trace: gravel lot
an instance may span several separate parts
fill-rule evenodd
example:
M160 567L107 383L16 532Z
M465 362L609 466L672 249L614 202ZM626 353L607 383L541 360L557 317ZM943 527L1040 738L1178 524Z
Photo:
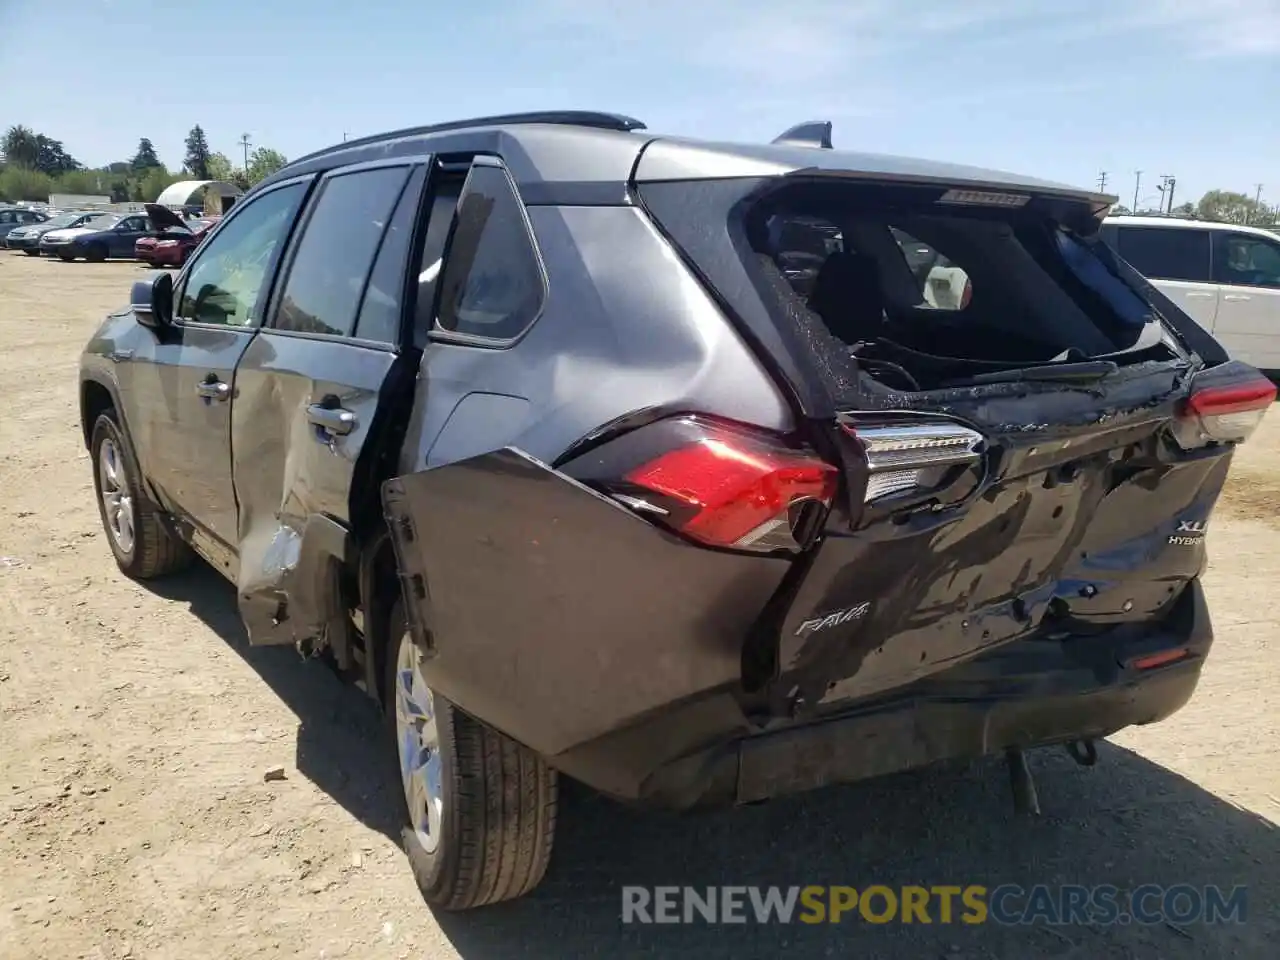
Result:
M119 576L102 536L78 424L76 373L79 350L106 310L125 302L135 264L69 264L0 252L0 344L9 414L0 420L0 861L0 957L7 958L478 958L609 956L716 957L992 957L1153 958L1272 957L1280 930L1280 651L1272 633L1280 624L1280 410L1237 458L1231 484L1212 525L1209 588L1218 627L1217 645L1195 700L1167 723L1118 735L1091 770L1077 767L1060 750L1031 756L1045 814L1034 821L1013 818L1002 766L931 770L724 814L685 818L633 812L573 789L563 809L559 842L548 879L532 898L469 915L436 917L422 904L398 849L376 715L363 696L287 648L248 649L228 586L203 567L149 589ZM1001 883L1248 884L1249 914L1245 925L1061 927L868 926L623 927L618 919L622 884L996 884ZM264 770L284 766L288 779L264 783Z

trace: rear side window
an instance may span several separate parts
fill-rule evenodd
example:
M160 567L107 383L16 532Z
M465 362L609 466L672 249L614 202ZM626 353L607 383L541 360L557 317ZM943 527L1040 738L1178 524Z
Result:
M1121 226L1118 232L1119 255L1140 273L1151 279L1176 280L1195 282L1210 282L1210 231L1200 229Z
M401 320L405 270L408 259L410 243L420 199L423 172L420 167L414 174L409 187L404 190L383 239L366 289L355 329L355 336L360 339L393 344L397 342Z
M437 328L448 332L486 340L505 341L516 338L536 319L544 297L544 278L522 204L507 173L497 166L477 165L472 168L462 192L444 266L441 273Z
M411 170L409 166L381 168L339 175L328 180L323 186L297 245L272 327L278 330L351 337L365 284L393 210Z
M1280 242L1254 235L1221 231L1215 231L1214 268L1214 277L1217 283L1236 286L1252 286L1268 288L1280 288Z

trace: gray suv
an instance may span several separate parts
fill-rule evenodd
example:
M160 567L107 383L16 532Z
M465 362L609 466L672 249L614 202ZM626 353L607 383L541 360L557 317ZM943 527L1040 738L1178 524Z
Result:
M199 556L234 583L250 641L322 652L383 705L402 785L405 850L427 901L454 910L520 896L540 882L551 854L561 774L620 799L676 808L743 803L957 758L1007 755L1019 807L1036 805L1022 750L1056 744L1092 764L1096 738L1171 715L1191 697L1213 638L1200 579L1206 531L1232 457L1275 397L1275 386L1238 361L1097 239L1112 197L990 170L834 151L828 123L802 124L768 145L708 143L654 135L624 116L552 112L461 121L346 142L291 163L240 201L181 269L135 283L130 304L106 319L82 355L80 411L108 541L122 571L145 581Z

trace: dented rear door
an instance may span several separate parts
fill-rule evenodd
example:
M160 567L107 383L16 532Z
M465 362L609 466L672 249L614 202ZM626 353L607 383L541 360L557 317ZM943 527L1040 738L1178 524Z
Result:
M341 169L321 179L282 269L265 326L246 351L238 367L232 418L233 473L238 503L239 599L241 613L252 644L287 643L315 639L347 612L339 607L338 569L349 559L351 532L360 519L362 493L374 492L372 518L377 519L376 483L371 479L379 451L391 434L388 399L402 374L412 379L417 362L402 350L404 318L400 307L409 247L426 173L424 157Z

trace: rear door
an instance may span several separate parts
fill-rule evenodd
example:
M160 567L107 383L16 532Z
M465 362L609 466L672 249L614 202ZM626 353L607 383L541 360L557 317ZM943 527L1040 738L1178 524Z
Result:
M1207 331L1214 332L1219 308L1219 289L1213 279L1211 267L1210 230L1188 227L1140 226L1125 224L1117 228L1117 251L1122 258L1150 280L1179 307Z
M1280 370L1280 240L1255 234L1219 229L1214 232L1214 276L1220 287L1220 302L1215 333L1233 357L1270 371Z
M398 369L412 379L417 363L401 334L406 263L428 169L428 157L346 167L324 176L317 185L281 271L266 324L237 365L232 413L232 468L239 509L237 535L241 613L253 643L287 643L319 636L338 592L330 578L345 556L349 531L380 519L376 496L361 514L362 476L387 427L385 401Z

